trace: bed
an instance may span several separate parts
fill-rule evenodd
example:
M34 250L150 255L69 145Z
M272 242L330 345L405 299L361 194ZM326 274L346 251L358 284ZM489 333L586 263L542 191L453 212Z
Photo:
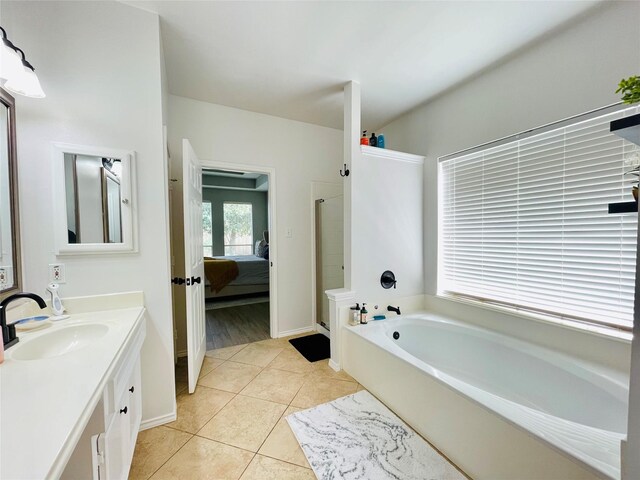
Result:
M253 255L244 255L242 256L233 256L213 257L213 260L224 260L228 262L219 262L228 264L233 261L237 267L237 275L224 286L216 292L211 288L212 282L210 278L206 278L205 287L206 299L217 298L223 298L232 296L253 294L269 292L269 260ZM213 275L209 269L209 274L204 276L207 277ZM205 258L205 266L209 260ZM230 269L223 267L223 271Z

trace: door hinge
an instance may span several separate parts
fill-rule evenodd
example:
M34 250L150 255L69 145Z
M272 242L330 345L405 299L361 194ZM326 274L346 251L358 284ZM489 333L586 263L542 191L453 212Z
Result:
M184 278L176 277L172 278L171 281L172 284L181 285L191 286L195 284L200 284L201 282L201 277L194 277L192 276L191 278L187 278L186 281Z

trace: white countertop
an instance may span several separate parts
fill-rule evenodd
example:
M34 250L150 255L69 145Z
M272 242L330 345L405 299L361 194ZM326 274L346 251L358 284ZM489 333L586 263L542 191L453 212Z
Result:
M103 311L72 314L69 319L57 322L48 328L32 332L19 333L20 342L5 352L5 361L0 367L0 478L4 480L27 480L59 477L62 472L104 390L106 383L114 372L122 352L126 350L137 332L143 327L144 306L137 306ZM49 332L69 326L89 323L100 323L110 327L106 335L88 346L53 358L24 361L13 359L12 355L21 345Z

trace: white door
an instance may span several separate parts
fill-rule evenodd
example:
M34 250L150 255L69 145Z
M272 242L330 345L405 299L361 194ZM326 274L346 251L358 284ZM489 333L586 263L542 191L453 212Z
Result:
M204 290L204 265L202 215L202 170L201 165L189 141L184 138L183 143L183 180L185 265L186 313L187 335L188 372L189 394L194 392L206 350L205 309Z

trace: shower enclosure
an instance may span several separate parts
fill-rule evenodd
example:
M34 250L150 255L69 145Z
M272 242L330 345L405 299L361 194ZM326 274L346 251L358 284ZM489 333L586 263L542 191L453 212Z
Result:
M316 237L315 241L316 249L316 321L329 331L329 305L327 296L324 292L331 289L342 288L344 284L344 278L343 205L343 196L339 195L331 198L315 200L315 213Z

